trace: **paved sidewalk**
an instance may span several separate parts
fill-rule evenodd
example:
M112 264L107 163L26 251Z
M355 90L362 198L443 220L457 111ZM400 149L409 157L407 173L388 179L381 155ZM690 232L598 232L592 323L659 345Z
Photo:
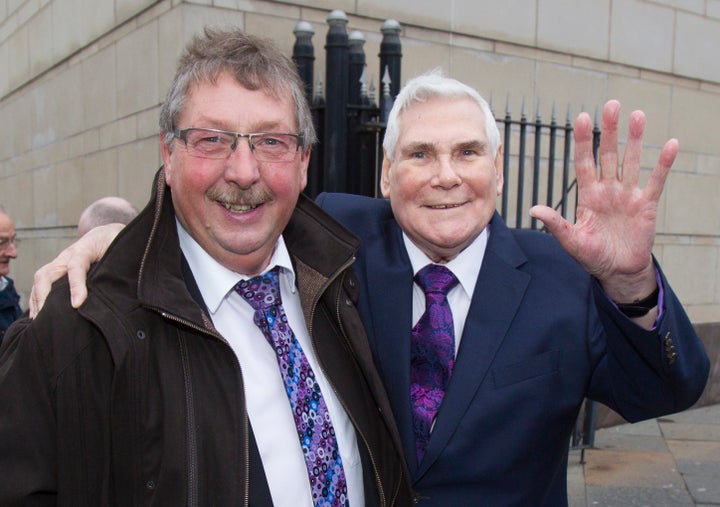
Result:
M571 451L568 472L569 507L705 507L720 506L720 404L691 410L641 423L620 425L595 431L595 448L585 450L585 464L580 463L581 451Z

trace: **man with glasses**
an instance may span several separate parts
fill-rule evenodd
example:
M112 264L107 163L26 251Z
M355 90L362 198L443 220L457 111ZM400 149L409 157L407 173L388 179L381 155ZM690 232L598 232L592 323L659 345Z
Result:
M19 305L20 298L15 289L13 280L8 277L10 260L18 257L17 247L18 241L17 239L13 220L8 216L4 209L0 205L0 345L2 345L4 333L10 325L21 316L22 311Z
M135 221L126 227L88 278L89 297L79 313L69 306L67 281L56 285L42 313L33 321L22 319L9 331L0 361L0 477L0 505L305 506L349 507L410 505L412 498L399 438L356 308L358 284L350 268L359 241L301 194L306 184L308 161L315 134L304 90L293 63L272 44L236 30L207 30L188 44L160 114L162 168L156 176L151 200Z

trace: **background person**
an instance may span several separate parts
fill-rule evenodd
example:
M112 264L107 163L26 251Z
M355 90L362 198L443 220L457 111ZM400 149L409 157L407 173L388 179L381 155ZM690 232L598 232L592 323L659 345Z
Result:
M127 224L138 215L138 210L130 202L123 198L115 196L106 196L95 201L85 208L81 214L78 221L77 231L78 237L81 237L93 228L102 225L114 223Z
M0 345L2 345L3 339L5 332L10 325L21 316L22 312L21 308L19 304L20 298L14 287L13 280L8 277L10 270L10 261L18 257L16 232L13 221L0 205Z

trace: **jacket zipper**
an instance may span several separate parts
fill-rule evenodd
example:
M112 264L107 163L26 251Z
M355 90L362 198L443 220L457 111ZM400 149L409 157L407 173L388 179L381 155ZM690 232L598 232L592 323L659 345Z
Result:
M190 368L185 337L181 335L179 340L183 371L186 403L187 407L186 416L188 462L188 497L187 501L188 507L194 507L198 505L197 464L197 445L195 433L193 429L195 427L194 406L194 399L190 374Z
M181 337L180 343L183 367L185 378L185 394L188 407L187 424L188 453L189 457L188 470L188 507L195 507L199 505L197 497L198 493L197 478L197 443L193 429L194 425L192 387L189 376L189 361L186 348L185 339ZM245 467L243 506L249 507L249 446L248 419L247 410L243 410L244 423L243 440L245 452ZM211 332L207 329L155 307L150 307L164 318L184 325L201 333L218 339L230 348L228 343L220 334ZM238 361L238 366L243 394L245 400L244 383L242 376L242 372Z
M376 459L365 435L360 431L359 426L337 390L334 384L326 373L321 364L320 357L317 352L313 331L313 325L317 304L317 299L311 307L311 312L309 320L309 333L314 354L318 359L317 363L323 375L331 386L336 397L340 402L351 421L356 429L356 433L360 436L368 452L372 465L376 484L380 498L381 506L387 506L387 501L383 486L380 478ZM322 294L342 273L354 263L355 258L353 257L347 260L323 286L317 293ZM340 295L339 293L336 302L336 318L343 335L351 350L352 346L341 323L340 312Z

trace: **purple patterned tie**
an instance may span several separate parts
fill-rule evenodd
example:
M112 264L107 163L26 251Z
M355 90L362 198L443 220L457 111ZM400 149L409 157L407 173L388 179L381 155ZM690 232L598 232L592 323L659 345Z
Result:
M418 462L422 461L429 438L433 422L445 395L445 389L450 378L455 360L454 328L452 314L447 299L448 292L459 282L450 270L441 265L429 264L420 270L415 277L415 281L425 293L426 303L426 310L412 330L411 337L411 374L410 394L413 407L413 421Z
M274 350L290 403L306 463L312 492L314 506L331 507L348 506L347 487L343 466L329 412L312 369L301 347L289 325L282 305L278 279L278 267L262 275L238 283L234 289L255 309L254 322L259 327Z

